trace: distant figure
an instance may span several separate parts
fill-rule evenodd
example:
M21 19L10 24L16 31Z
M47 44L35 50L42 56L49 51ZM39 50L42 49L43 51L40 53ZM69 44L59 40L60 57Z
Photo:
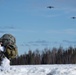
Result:
M76 17L72 17L72 19L76 19Z
M55 7L51 6L48 6L49 7L46 7L50 9Z

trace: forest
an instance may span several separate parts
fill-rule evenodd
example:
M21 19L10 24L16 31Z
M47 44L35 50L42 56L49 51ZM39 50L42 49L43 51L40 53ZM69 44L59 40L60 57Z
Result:
M42 64L75 64L76 62L76 48L71 47L71 46L65 49L64 48L60 46L59 48L55 48L55 47L51 49L46 48L42 51L39 51L37 48L35 51L29 50L28 53L25 53L19 56L18 56L15 58L11 60L11 65L29 65Z

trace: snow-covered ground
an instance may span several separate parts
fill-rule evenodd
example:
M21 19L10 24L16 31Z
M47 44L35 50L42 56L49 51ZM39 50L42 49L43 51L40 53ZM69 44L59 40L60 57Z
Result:
M10 69L12 70L8 70L6 71L7 70L4 71L0 70L0 75L76 75L76 65L70 65L72 64L68 65L23 65L11 66Z

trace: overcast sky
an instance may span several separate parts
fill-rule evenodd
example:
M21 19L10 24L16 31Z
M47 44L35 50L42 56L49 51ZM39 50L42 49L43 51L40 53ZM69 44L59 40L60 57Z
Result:
M72 17L76 16L76 0L0 0L0 29L1 27L0 32L0 36L1 36L6 33L8 33L12 34L16 37L17 43L19 54L21 54L28 51L30 49L32 50L39 49L41 50L47 47L47 48L58 47L61 45L62 46L65 48L69 47L70 46L76 47L76 19L72 19ZM48 6L52 6L55 7L51 9L47 8Z

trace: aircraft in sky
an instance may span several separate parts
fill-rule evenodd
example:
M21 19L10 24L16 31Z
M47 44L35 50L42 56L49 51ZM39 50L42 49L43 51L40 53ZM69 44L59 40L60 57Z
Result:
M72 19L76 19L76 17L71 17Z
M47 8L48 8L50 9L55 7L51 6L47 6Z

